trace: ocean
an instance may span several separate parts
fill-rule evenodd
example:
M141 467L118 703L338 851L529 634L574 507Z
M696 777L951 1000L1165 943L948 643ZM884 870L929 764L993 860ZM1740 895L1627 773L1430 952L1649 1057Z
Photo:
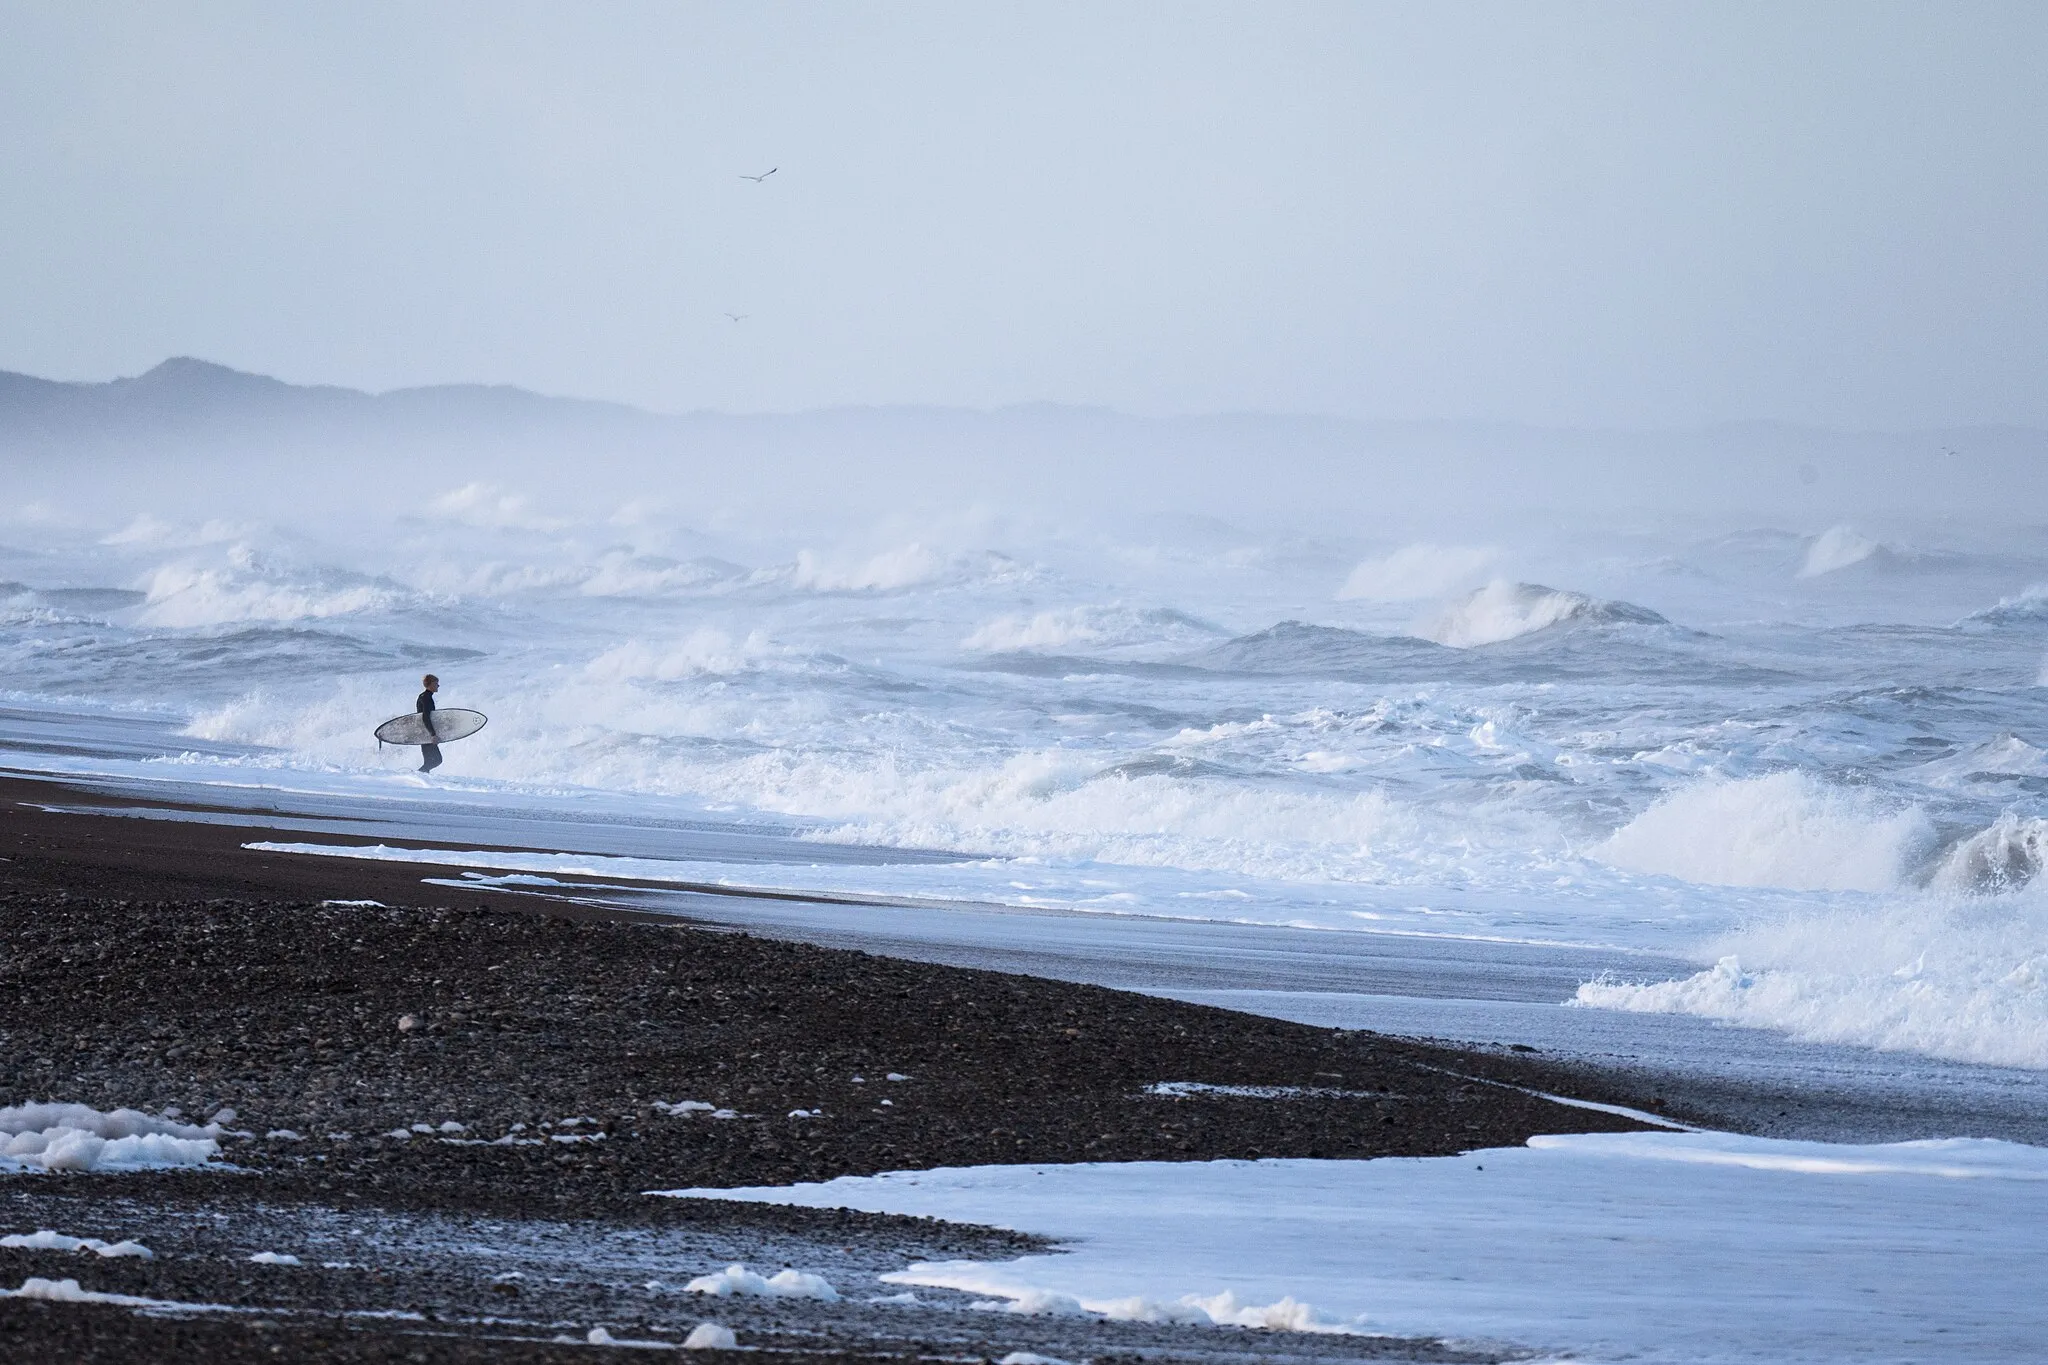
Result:
M340 533L313 508L263 520L182 520L149 512L104 526L31 507L0 528L0 703L23 714L150 718L171 742L113 767L233 787L265 784L415 800L423 789L547 809L702 818L783 836L807 854L747 865L744 885L864 896L1609 950L1687 969L1597 974L1563 998L1595 1010L1687 1014L1822 1041L2006 1068L2048 1068L2048 894L2035 880L2048 849L2048 534L1928 527L1662 527L1400 540L1248 530L1211 516L1094 517L1081 529L983 514L805 535L708 523L631 503L600 519L558 512L474 483ZM441 701L492 717L427 780L412 750L379 749L370 729L409 707L423 671L442 677ZM19 750L10 764L100 771L108 761ZM854 849L922 851L917 858L835 856ZM676 876L718 874L678 853Z

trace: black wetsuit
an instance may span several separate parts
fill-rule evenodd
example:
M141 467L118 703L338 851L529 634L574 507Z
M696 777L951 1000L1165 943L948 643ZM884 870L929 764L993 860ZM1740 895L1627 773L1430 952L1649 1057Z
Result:
M439 733L435 730L432 714L435 709L434 693L429 689L421 692L416 703L416 709L430 733ZM431 771L441 765L442 759L439 745L434 743L422 745L423 759L420 771Z

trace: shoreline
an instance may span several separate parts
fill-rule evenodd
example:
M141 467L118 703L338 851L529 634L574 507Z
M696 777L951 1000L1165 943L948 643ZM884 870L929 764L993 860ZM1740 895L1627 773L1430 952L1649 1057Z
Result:
M0 1106L35 1100L204 1114L234 1108L224 1170L0 1175L5 1231L139 1239L158 1253L148 1264L37 1250L0 1249L0 1279L76 1278L85 1289L238 1310L136 1317L122 1306L0 1299L0 1340L80 1360L168 1350L175 1339L216 1359L268 1358L268 1340L328 1359L554 1359L563 1321L673 1344L703 1317L802 1358L1144 1354L1213 1359L1283 1348L1270 1332L990 1316L942 1299L915 1313L860 1304L728 1299L634 1290L626 1279L576 1273L590 1246L654 1246L674 1283L746 1257L766 1274L792 1263L854 1287L909 1257L1013 1257L1033 1244L1013 1234L912 1220L646 1198L647 1189L774 1184L933 1166L1229 1158L1423 1156L1520 1143L1536 1133L1630 1131L1636 1120L1541 1099L1560 1079L1539 1060L1298 1024L1092 986L781 941L660 916L424 882L445 867L267 855L241 848L262 834L248 827L49 811L52 784L0 778L0 985L15 1003L0 1029ZM1287 1337L1286 1353L1316 1359L1482 1360L1501 1354L1391 1338ZM403 1247L482 1236L518 1249L537 1268L517 1282ZM1148 1092L1164 1081L1293 1089L1282 1102ZM317 1246L381 1246L363 1269L316 1268ZM292 1276L249 1265L257 1250L306 1255ZM63 788L63 805L118 804Z

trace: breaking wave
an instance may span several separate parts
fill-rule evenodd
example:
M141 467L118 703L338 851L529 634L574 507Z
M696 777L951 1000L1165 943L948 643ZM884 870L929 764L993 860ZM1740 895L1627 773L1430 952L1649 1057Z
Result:
M2003 598L1993 606L1971 614L1965 622L1995 625L2035 625L2048 620L2048 584L2033 584L2017 594Z
M1952 1060L2048 1070L2048 897L2031 894L1971 900L1919 895L1884 906L1802 914L1745 930L1720 945L1724 952L1714 966L1684 979L1636 984L1607 978L1581 985L1573 1003L1600 1008L1694 1015L1740 1025L1781 1030L1798 1039L1918 1052Z
M730 675L756 665L773 651L764 636L757 632L736 643L724 630L708 627L698 629L683 639L663 645L635 639L594 657L582 670L589 679L604 681L655 680L672 681L711 675Z
M1883 548L1881 544L1846 525L1837 525L1811 538L1797 576L1804 578L1816 577L1836 572L1879 556Z
M146 602L138 618L141 624L174 627L199 627L243 622L313 620L363 613L393 604L398 595L394 590L368 584L334 586L253 581L217 570L166 569L151 576Z
M1508 641L1565 625L1669 624L1662 615L1631 603L1599 600L1583 594L1498 578L1417 626L1417 636L1453 648L1470 648Z
M1815 890L1883 891L1900 887L1931 850L1937 835L1932 821L1918 809L1898 806L1861 791L1833 786L1802 772L1788 771L1744 780L1710 779L1677 791L1657 802L1592 850L1593 856L1616 867L1710 885Z
M1152 646L1184 649L1225 633L1220 628L1179 611L1166 608L1142 610L1119 607L1082 606L1053 611L1005 614L982 623L961 643L965 649L992 652L1052 651L1077 649L1125 649Z
M832 556L808 549L800 551L793 566L759 571L751 577L758 583L783 583L805 591L824 593L886 593L942 584L995 583L1027 580L1033 573L1029 566L996 551L948 555L916 542L864 558Z
M2048 861L2048 819L2022 816L2009 810L1988 828L1957 843L1934 868L1928 884L1937 891L1977 895L1996 895L2031 884Z

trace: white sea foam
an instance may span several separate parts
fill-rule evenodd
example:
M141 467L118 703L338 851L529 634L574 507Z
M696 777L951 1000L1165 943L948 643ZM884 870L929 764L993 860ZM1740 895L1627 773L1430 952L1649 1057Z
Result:
M886 1283L961 1289L1005 1309L1289 1330L1371 1332L1490 1340L1539 1357L1670 1362L1925 1361L1928 1339L1942 1358L2020 1361L2037 1355L2041 1322L2034 1282L2040 1221L2048 1215L2048 1153L2033 1147L1966 1139L1852 1147L1705 1133L1575 1134L1445 1158L1332 1161L1281 1160L978 1167L890 1173L778 1188L677 1190L681 1195L908 1214L1010 1228L1055 1239L1059 1250L1003 1260L919 1263L881 1276Z
M664 643L640 640L630 641L598 655L585 666L585 675L595 681L671 681L705 675L732 674L755 664L771 651L767 639L758 632L738 642L721 629L702 627L680 640Z
M840 1296L830 1282L818 1275L787 1268L770 1276L763 1276L740 1264L733 1264L718 1272L694 1278L685 1285L686 1292L721 1297L741 1296L798 1298L837 1301Z
M404 595L393 586L333 572L295 574L264 565L252 551L238 545L225 566L215 567L183 562L164 565L149 573L143 585L147 597L137 617L146 626L201 627L236 623L314 620L358 614L393 605Z
M1829 785L1805 773L1788 771L1742 780L1707 779L1676 791L1645 811L1593 850L1595 856L1615 866L1712 885L1820 890L1884 891L1898 887L1934 844L1933 823L1919 809L1901 807L1864 792Z
M84 1289L76 1279L51 1279L40 1277L28 1277L17 1290L0 1289L0 1296L61 1303L110 1305L165 1313L222 1312L245 1312L251 1310L220 1304L166 1300Z
M208 1164L219 1152L220 1125L195 1126L125 1108L105 1113L80 1104L38 1103L0 1109L0 1171L127 1171Z
M88 1251L102 1258L115 1259L129 1258L147 1260L154 1259L154 1251L131 1238L111 1243L98 1238L68 1236L49 1229L41 1229L31 1234L12 1234L0 1238L0 1247L29 1250L48 1250L66 1252Z
M1690 1014L1747 1026L1776 1029L1808 1041L1846 1043L1995 1065L2048 1069L2048 895L2032 891L2009 896L1966 898L1915 892L1875 903L1796 913L1755 923L1720 941L1718 963L1688 978L1651 982L1603 979L1580 986L1574 1003L1600 1008Z
M1990 827L1958 842L1933 870L1929 884L1938 891L1991 894L2013 890L2030 884L2048 862L2048 819L2023 816L2005 811Z
M1152 647L1185 650L1213 641L1222 631L1175 610L1086 605L1033 613L1008 613L979 624L962 642L963 649L996 652Z

